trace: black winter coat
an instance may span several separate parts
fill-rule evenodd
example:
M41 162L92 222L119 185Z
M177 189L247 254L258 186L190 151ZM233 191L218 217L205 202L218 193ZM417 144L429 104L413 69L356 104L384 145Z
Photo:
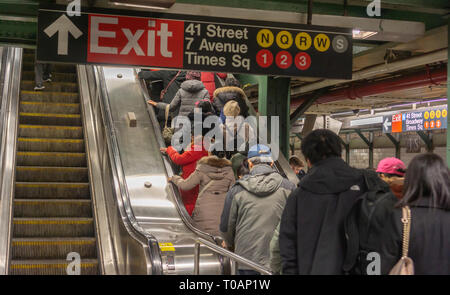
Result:
M238 104L240 108L240 115L244 117L244 118L248 116L249 109L245 101L245 92L240 88L232 86L227 86L218 88L214 91L213 100L213 105L216 111L217 115L220 115L221 110L223 109L226 103L234 99Z
M450 211L434 206L429 203L430 198L421 198L414 204L410 206L411 210L411 233L409 251L408 255L414 262L415 275L450 275ZM384 231L380 238L382 242L381 249L381 274L388 274L392 267L397 263L401 256L402 246L402 225L401 221L402 211L400 207L392 212L387 220L386 228L391 229Z
M303 178L299 186L291 195L288 200L281 219L279 242L283 274L307 274L334 275L343 274L342 266L344 261L346 250L346 244L344 228L344 222L356 199L367 190L362 171L349 167L340 157L324 159L313 166Z

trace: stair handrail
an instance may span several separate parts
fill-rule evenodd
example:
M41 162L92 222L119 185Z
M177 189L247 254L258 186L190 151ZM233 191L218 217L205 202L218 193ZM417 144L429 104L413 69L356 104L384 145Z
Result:
M19 48L7 47L2 50L2 72L5 71L3 78L1 109L1 134L0 159L1 178L0 189L0 235L2 238L0 240L0 274L5 275L9 273L10 253L10 246L12 231L13 199L14 192L15 170L16 150L18 123L18 114L20 90L22 59L23 49Z

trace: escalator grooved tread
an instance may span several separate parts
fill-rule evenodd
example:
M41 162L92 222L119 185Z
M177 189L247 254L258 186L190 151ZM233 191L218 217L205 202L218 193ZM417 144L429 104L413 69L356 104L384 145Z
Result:
M87 161L79 91L75 66L61 64L53 67L51 82L44 82L44 91L35 91L34 72L34 50L23 54L22 75L18 114L19 120L16 151L15 190L13 209L11 247L10 274L25 275L65 275L68 263L66 259L67 253L76 252L81 255L81 274L100 274L99 263L97 256L97 240Z

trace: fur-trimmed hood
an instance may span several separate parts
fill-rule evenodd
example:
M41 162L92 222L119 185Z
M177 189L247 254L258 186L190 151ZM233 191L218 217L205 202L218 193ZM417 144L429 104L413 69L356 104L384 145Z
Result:
M222 94L227 93L234 93L238 94L242 97L245 97L245 93L241 88L233 86L224 86L226 87L217 88L214 92L213 97L217 97Z
M216 156L207 156L202 158L198 161L198 165L203 164L219 168L222 168L227 166L231 166L233 164L227 159L223 158L219 158Z
M209 178L217 180L226 179L234 179L234 174L232 169L232 165L231 161L221 158L216 157L218 156L208 156L204 157L198 161L196 169L200 172L206 174Z

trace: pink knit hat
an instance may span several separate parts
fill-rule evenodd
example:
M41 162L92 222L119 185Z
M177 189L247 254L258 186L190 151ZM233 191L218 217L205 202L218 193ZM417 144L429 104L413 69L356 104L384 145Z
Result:
M389 157L391 158L386 158L381 160L378 165L376 172L381 173L392 174L397 175L403 177L405 174L406 167L403 161L394 157Z

